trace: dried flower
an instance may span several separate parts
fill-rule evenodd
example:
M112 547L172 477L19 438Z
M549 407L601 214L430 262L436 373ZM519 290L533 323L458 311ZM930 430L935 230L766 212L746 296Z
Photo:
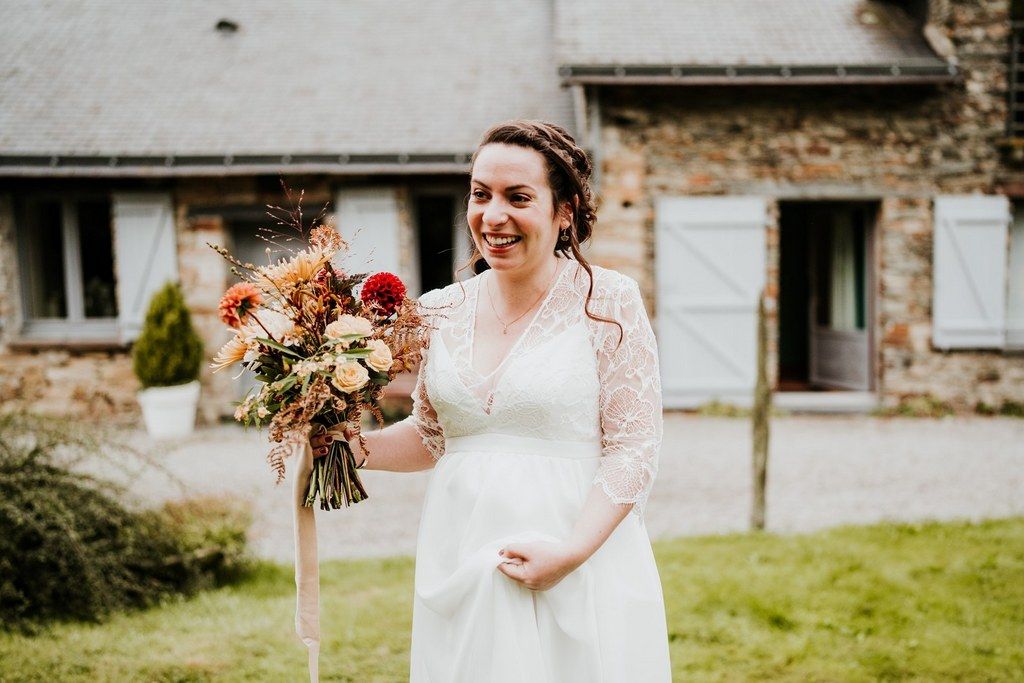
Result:
M248 348L246 341L242 334L236 334L233 338L223 345L214 359L210 366L214 372L218 371L236 362L243 360Z
M266 290L278 289L286 291L305 282L312 280L317 274L329 261L334 253L318 247L310 247L310 249L301 251L297 253L289 259L283 259L276 264L261 267L256 270L259 276L258 284Z
M243 282L234 285L227 290L221 299L218 308L221 321L236 330L247 321L251 311L263 302L259 291L252 283Z
M310 231L309 241L312 246L329 252L335 253L348 246L345 241L331 224L325 223Z
M370 276L364 281L360 294L362 301L371 309L386 317L391 315L398 307L406 295L406 288L400 278L390 272L380 272Z

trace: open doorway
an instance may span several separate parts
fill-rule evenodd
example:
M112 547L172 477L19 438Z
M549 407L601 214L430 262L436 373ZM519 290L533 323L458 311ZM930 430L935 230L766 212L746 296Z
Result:
M873 343L872 334L874 275L871 268L877 203L858 201L811 201L807 202L780 202L780 226L778 391L868 391L873 389Z

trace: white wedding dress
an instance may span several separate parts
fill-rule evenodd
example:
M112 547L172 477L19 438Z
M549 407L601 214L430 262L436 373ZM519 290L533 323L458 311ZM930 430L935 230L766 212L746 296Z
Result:
M660 579L642 515L655 475L662 436L661 391L656 343L636 281L613 270L593 266L594 286L590 312L621 322L623 334L620 346L618 325L588 319L583 308L590 278L578 261L559 259L560 272L542 304L500 365L487 377L476 372L472 365L475 318L480 291L491 271L420 296L421 309L434 328L420 366L410 420L437 461L430 475L417 541L410 675L411 683L658 683L671 680L665 609ZM505 543L567 539L593 486L618 503L635 503L633 510L588 560L547 591L532 591L499 571L499 550Z

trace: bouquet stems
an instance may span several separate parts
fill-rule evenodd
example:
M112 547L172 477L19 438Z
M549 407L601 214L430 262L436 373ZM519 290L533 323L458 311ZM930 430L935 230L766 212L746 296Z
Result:
M313 507L317 497L320 497L320 507L324 510L339 509L366 499L368 495L358 475L354 455L349 442L336 438L331 444L327 455L315 458L304 503L304 507Z

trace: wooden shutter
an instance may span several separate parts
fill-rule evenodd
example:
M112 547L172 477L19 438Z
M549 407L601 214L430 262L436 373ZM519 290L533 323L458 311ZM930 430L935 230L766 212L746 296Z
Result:
M121 338L124 342L134 340L139 334L151 297L169 281L179 281L172 197L166 193L124 193L113 195L113 216L115 239L115 262Z
M657 325L665 407L693 407L712 399L749 403L756 376L756 317L758 297L765 280L765 251L766 201L763 197L736 196L728 197L684 197L659 199L656 208Z
M934 203L933 301L933 344L939 348L1003 348L1005 341L1007 235L1010 213L1007 197L998 195L938 196Z
M335 214L338 229L343 237L350 245L350 250L343 258L342 267L351 273L388 271L400 276L409 284L409 280L401 270L400 248L401 224L397 189L390 187L373 187L369 188L348 188L340 190L336 195Z

